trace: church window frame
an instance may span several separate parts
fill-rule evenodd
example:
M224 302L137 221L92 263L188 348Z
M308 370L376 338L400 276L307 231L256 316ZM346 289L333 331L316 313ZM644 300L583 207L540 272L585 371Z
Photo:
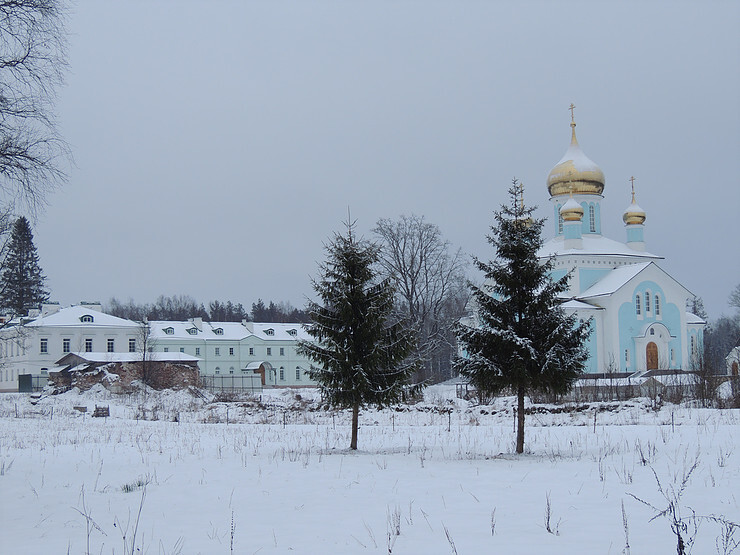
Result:
M661 307L660 306L660 296L656 293L654 303L655 301L655 314L656 316L660 316Z
M646 313L650 313L651 309L650 302L650 292L646 290L644 294L645 298L645 311Z
M642 314L641 307L641 298L640 294L637 294L635 298L635 311L636 315L640 316Z
M590 232L594 233L596 232L595 217L595 208L593 204L589 204L589 224Z
M559 210L560 207L558 205L558 233L562 235L563 231L564 222Z

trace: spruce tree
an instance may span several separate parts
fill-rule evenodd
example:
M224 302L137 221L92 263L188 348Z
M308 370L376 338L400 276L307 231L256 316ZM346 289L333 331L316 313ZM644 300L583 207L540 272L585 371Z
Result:
M496 259L486 263L474 258L476 266L485 274L486 281L482 287L472 287L472 296L477 309L476 325L458 325L458 338L466 354L456 360L457 369L484 395L494 395L509 387L517 397L517 428L516 453L522 453L524 448L524 397L532 393L566 393L582 371L588 354L584 344L590 332L590 322L579 322L575 315L566 315L561 306L561 294L567 290L569 275L555 281L550 278L551 262L538 259L537 253L542 245L541 234L544 220L531 219L534 208L524 207L521 185L515 179L509 191L510 202L495 213L495 221L487 240L496 249Z
M0 307L12 310L14 315L25 315L29 309L37 307L49 299L49 292L44 288L45 278L39 265L39 257L33 241L33 236L29 222L25 217L20 217L15 222L12 229L6 257L4 261L1 278L2 286L0 293Z
M335 234L332 242L326 246L327 259L320 267L321 278L312 282L321 303L309 302L307 306L311 321L305 328L315 341L301 341L298 351L316 364L311 366L309 374L317 382L322 393L332 406L352 409L352 432L350 449L357 449L358 416L361 406L374 405L381 408L402 398L406 383L417 367L408 359L414 348L414 335L404 321L391 321L395 291L389 279L379 280L373 267L378 260L379 252L378 246L355 237L352 223L347 223L347 235Z

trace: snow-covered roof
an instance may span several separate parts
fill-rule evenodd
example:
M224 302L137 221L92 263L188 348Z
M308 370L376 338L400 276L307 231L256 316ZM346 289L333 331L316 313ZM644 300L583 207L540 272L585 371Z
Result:
M603 310L603 308L580 301L575 299L572 299L561 304L561 307L572 310Z
M91 363L133 362L137 362L142 360L142 353L118 352L78 352L66 354L54 364L60 366L64 366L63 361L71 356L77 357ZM147 352L147 360L157 362L197 362L200 358L180 352Z
M176 339L231 340L241 340L251 336L254 336L266 341L294 341L298 339L311 339L301 323L266 323L244 322L205 322L188 320L186 321L149 321L152 337L157 340Z
M705 320L699 316L691 312L687 311L686 313L687 319L687 324L692 325L699 325L706 324Z
M93 309L85 305L76 305L70 307L64 308L46 316L38 317L26 325L30 327L55 326L55 327L72 326L107 327L126 327L137 328L141 325L136 322L107 314Z
M543 258L547 258L558 255L593 255L629 257L633 257L643 259L662 259L662 257L643 251L638 251L633 249L627 245L600 235L584 234L582 238L582 248L578 249L564 249L564 236L560 235L550 239L544 243L538 253L538 257Z
M611 295L622 287L651 264L652 262L639 263L622 266L612 270L578 297L583 298L590 298Z

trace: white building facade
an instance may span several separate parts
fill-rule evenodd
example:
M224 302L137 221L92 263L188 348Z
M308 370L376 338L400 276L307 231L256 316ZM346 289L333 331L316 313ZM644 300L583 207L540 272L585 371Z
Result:
M201 376L233 376L259 374L262 386L292 387L316 385L308 376L310 362L297 354L298 340L311 340L301 324L256 323L252 322L205 322L198 318L180 322L150 321L146 330L143 324L103 313L98 303L83 303L63 309L54 304L45 305L25 318L12 322L0 330L0 392L18 391L18 376L30 374L36 378L45 378L59 359L70 353L110 353L112 360L116 353L139 353L139 357L145 351L167 353L183 353L197 358Z
M311 339L300 323L216 322L205 322L198 317L185 321L149 321L151 333L151 348L158 352L173 352L177 351L198 357L201 374L205 376L232 376L250 373L261 373L263 386L291 387L316 385L308 376L310 362L297 353L298 341Z

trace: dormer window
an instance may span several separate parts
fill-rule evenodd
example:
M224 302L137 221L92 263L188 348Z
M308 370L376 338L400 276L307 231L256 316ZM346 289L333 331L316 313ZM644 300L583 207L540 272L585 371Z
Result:
M213 330L214 334L219 335L223 335L223 328L216 328Z
M295 329L290 329L286 332L291 336L296 336L297 334L297 330Z
M163 332L168 335L173 335L174 333L174 328L172 327L168 327L163 329Z
M265 335L270 336L274 336L274 329L270 328L264 330Z
M93 316L88 314L87 314L80 317L80 321L83 323L92 323L94 320Z
M197 329L196 327L192 327L194 328L189 328L186 330L188 334L193 335L197 335L198 330Z

